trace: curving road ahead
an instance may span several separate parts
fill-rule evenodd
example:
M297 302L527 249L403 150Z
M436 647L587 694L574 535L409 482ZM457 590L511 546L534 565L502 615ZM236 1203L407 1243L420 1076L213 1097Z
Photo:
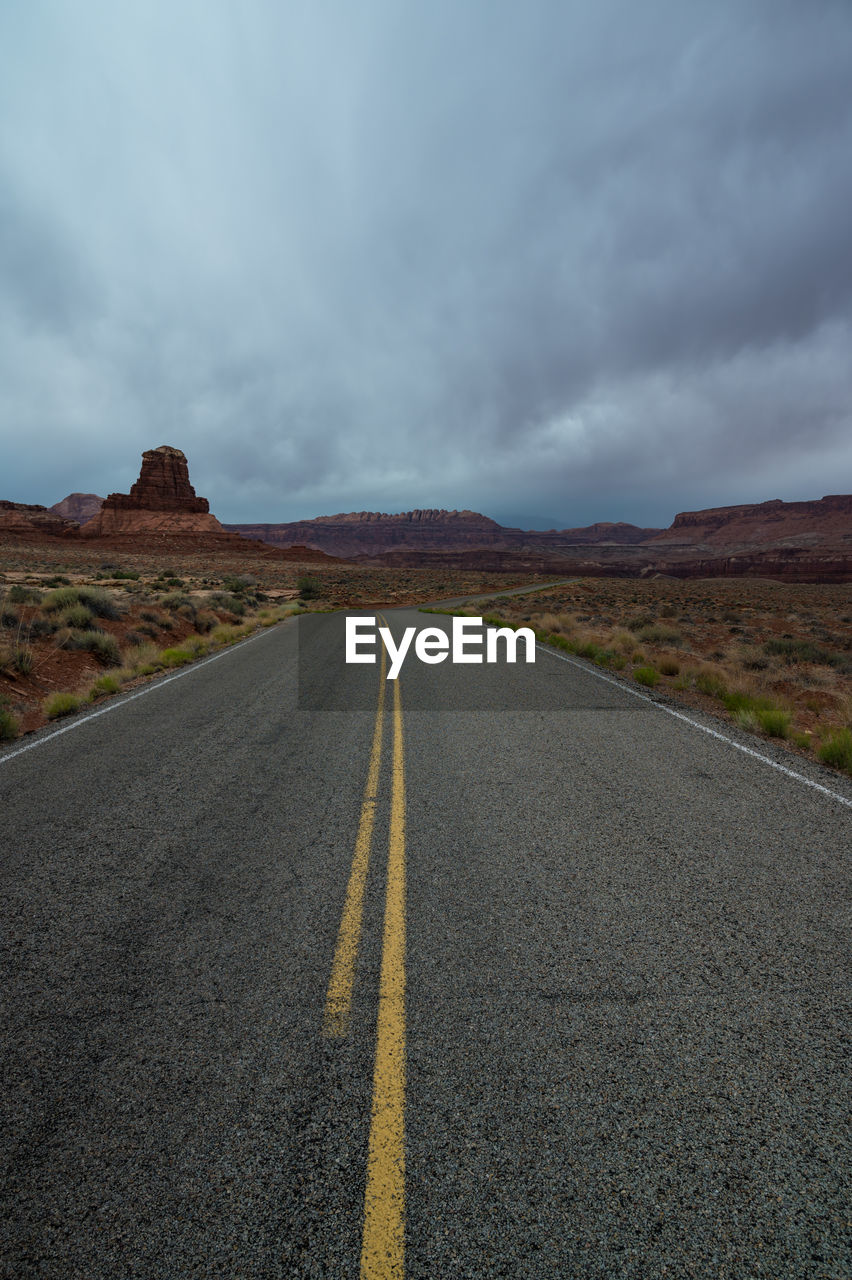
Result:
M449 668L407 660L396 687L374 666L343 667L340 619L308 624L301 618L106 706L103 714L47 730L0 753L3 1000L3 1203L0 1274L13 1280L215 1277L590 1277L837 1278L849 1276L848 857L852 840L852 785L741 738L766 761L595 671L539 649L534 666ZM393 632L451 620L399 610L386 615Z

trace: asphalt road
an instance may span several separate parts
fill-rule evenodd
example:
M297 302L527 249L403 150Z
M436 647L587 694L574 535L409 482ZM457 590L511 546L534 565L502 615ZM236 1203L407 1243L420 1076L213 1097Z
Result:
M534 666L449 668L405 661L397 700L388 681L377 731L378 667L343 667L333 626L298 645L292 621L52 736L53 728L0 752L3 1051L3 1202L0 1275L16 1280L213 1277L580 1277L845 1278L849 1276L848 886L852 785L809 763L774 756L829 792L787 775L576 663L539 651ZM450 619L401 611L387 615L397 636L403 625L450 627ZM330 997L331 969L344 973L349 954L351 993Z

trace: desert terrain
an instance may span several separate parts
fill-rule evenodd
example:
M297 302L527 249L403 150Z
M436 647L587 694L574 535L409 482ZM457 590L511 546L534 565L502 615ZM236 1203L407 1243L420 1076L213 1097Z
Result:
M540 534L504 528L473 511L418 510L392 515L365 511L282 525L224 526L191 484L184 452L164 444L143 453L140 473L129 494L72 494L50 508L3 501L0 513L0 735L10 738L168 668L178 666L301 610L424 605L443 599L486 595L496 599L475 606L500 621L534 626L540 639L662 693L735 722L740 729L777 740L852 774L852 497L842 494L798 503L776 501L679 514L667 531L608 523ZM522 586L528 594L501 597L501 592ZM548 586L568 577L571 585Z
M9 738L210 651L299 611L370 607L402 607L467 596L486 596L467 609L514 625L532 625L543 640L665 694L852 774L852 586L844 584L793 584L752 578L703 580L586 578L552 588L542 576L275 560L259 556L184 551L156 554L125 549L120 561L89 544L53 548L41 545L5 547L0 554L0 733ZM520 596L500 594L519 585L530 589Z
M520 596L501 596L478 602L476 608L496 623L533 626L541 640L654 690L732 722L741 729L786 743L791 750L816 757L823 763L852 775L852 586L845 584L793 584L761 579L649 580L590 578Z
M394 606L508 586L527 580L516 573L495 576L474 568L470 572L347 565L323 552L302 546L274 547L225 530L190 483L187 459L181 450L165 445L143 452L140 474L129 494L72 494L52 508L4 500L0 505L0 737L8 739L172 667L179 666L308 606L321 609L368 605Z
M517 585L528 580L516 574L495 576L487 573L349 566L310 558L274 559L242 553L200 551L174 546L159 553L122 547L119 555L94 544L20 544L0 546L0 738L9 739L174 666L178 666L304 608L327 609L368 606L392 607Z

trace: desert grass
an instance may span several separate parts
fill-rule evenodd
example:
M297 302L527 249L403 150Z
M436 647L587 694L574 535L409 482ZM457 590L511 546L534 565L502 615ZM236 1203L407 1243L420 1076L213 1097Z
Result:
M88 701L93 701L101 696L113 694L119 691L122 683L121 674L116 674L108 673L97 678L90 687L87 694Z
M48 696L43 705L44 712L48 720L51 720L72 714L79 710L84 700L81 695L68 691L61 691Z
M80 630L89 629L95 625L95 614L83 603L77 602L64 609L59 615L58 619L59 625L67 628Z
M47 613L61 612L78 605L84 606L96 616L107 619L116 619L121 617L122 610L112 594L104 589L87 586L67 586L49 592L42 602L43 608Z
M90 653L100 665L108 667L122 665L122 654L118 641L110 634L97 630L87 631L70 630L57 636L57 642L60 647L70 650L78 650Z
M169 647L162 650L160 654L160 659L164 667L173 668L182 666L192 662L194 655L189 647Z
M852 774L852 732L847 728L843 728L828 734L819 749L819 758L824 763Z

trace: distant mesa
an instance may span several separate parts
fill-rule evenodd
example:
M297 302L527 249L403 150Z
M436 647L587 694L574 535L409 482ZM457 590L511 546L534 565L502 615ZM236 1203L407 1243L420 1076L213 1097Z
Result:
M104 499L96 494L86 493L72 493L59 502L50 507L50 511L66 520L73 521L81 525L93 518L101 509Z
M764 502L678 513L669 529L659 532L653 541L673 544L700 543L715 545L775 543L787 539L801 541L804 546L816 541L825 542L837 536L848 538L852 531L852 495L828 495L819 500L792 502L775 499Z
M680 513L669 529L641 528L630 524L601 522L585 527L543 531L503 527L484 515L469 511L416 510L393 515L373 512L348 513L285 524L228 525L229 529L283 548L298 542L341 557L389 567L586 575L639 577L659 573L682 577L759 575L790 581L852 581L852 496L834 495L820 500L788 503L781 500Z
M344 558L361 557L375 558L394 553L494 551L525 550L530 552L599 543L631 544L641 542L658 533L659 529L644 529L625 523L599 523L588 527L544 532L507 528L486 516L469 510L417 509L397 514L364 511L339 514L285 524L226 525L229 530L279 546L301 543Z
M115 493L108 496L97 513L80 528L80 535L85 538L145 535L163 533L173 535L226 534L224 528L210 512L207 499L197 496L189 480L187 459L182 450L164 445L143 453L141 473L128 494Z
M344 558L379 555L388 550L409 549L413 551L442 550L448 548L480 548L503 543L503 530L496 522L476 512L417 509L397 514L364 511L338 514L284 524L243 524L225 526L231 531L281 547L302 544Z

